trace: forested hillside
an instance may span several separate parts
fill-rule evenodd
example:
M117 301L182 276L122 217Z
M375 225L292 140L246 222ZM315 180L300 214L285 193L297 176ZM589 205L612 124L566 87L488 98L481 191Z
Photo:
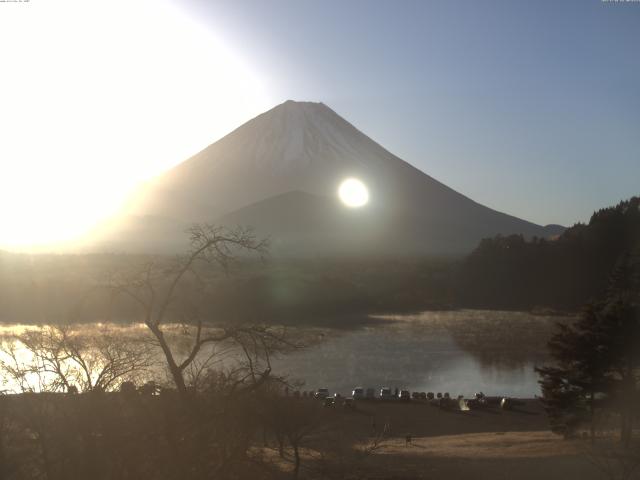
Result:
M640 197L634 197L612 207L601 209L593 214L588 224L578 224L568 229L554 241L537 238L527 241L521 235L503 236L483 240L462 264L458 273L456 299L458 303L465 306L518 309L529 309L539 307L549 307L572 310L576 309L589 300L602 294L606 287L609 276L616 263L625 255L637 253L640 248Z

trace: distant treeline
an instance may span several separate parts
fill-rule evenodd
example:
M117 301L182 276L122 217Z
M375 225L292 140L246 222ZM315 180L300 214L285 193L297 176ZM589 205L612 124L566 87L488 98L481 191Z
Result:
M365 314L406 311L449 307L453 301L452 281L453 277L452 261L448 259L422 259L414 261L387 259L331 260L327 259L271 260L267 257L266 261L241 259L229 266L228 274L219 268L210 268L205 264L199 266L201 277L206 278L207 292L200 305L200 313L213 322L254 321L332 326L348 326L365 319ZM115 321L120 322L142 321L143 317L135 302L122 299L115 303L111 301L109 290L103 287L114 279L127 278L144 271L145 265L152 261L170 267L173 258L120 254L88 255L19 255L0 252L0 323L38 323ZM183 294L188 295L186 283ZM202 287L194 284L193 289Z
M593 214L588 224L576 224L554 240L535 238L527 240L520 235L502 236L484 240L462 263L458 271L456 283L456 304L470 307L514 309L534 309L538 307L549 307L558 309L577 310L585 303L602 295L605 289L610 275L617 262L640 248L640 197L634 197L612 207L601 209Z
M634 197L615 206L594 213L588 224L576 224L554 240L538 238L527 240L522 235L502 236L483 240L471 254L464 258L438 258L280 259L252 260L240 258L229 267L229 272L203 264L197 267L208 288L199 313L214 322L255 321L333 326L351 326L371 313L404 312L455 307L522 310L545 309L576 311L586 302L601 295L605 288L609 274L622 255L640 247L640 197ZM139 308L132 302L112 303L108 289L102 287L115 279L131 278L141 274L150 263L170 269L176 258L121 254L55 255L19 255L0 251L0 323L37 323L114 321L119 322L142 321ZM184 295L202 286L185 284Z

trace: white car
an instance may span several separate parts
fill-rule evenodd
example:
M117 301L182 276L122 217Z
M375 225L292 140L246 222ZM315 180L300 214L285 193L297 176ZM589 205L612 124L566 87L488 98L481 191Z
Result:
M360 387L355 387L352 392L352 396L354 400L360 400L365 398L365 392L364 388Z

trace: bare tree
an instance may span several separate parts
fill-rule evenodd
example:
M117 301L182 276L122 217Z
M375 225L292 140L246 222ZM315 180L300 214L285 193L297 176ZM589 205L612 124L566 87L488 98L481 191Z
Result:
M102 327L93 335L80 329L75 329L68 326L47 326L39 329L28 330L4 340L1 347L2 355L0 367L13 382L13 387L23 392L34 391L38 392L112 390L116 389L122 381L131 379L145 371L151 365L151 350L137 338L127 336L107 327Z
M301 449L309 439L327 429L331 425L330 417L319 402L293 397L270 394L262 403L262 420L278 441L280 456L284 458L284 442L286 441L291 447L293 455L293 478L298 479L301 465Z
M226 356L232 357L231 370L227 372L224 383L232 390L249 381L256 386L271 374L270 354L274 349L287 345L282 329L261 325L251 324L214 325L211 321L204 321L206 316L199 307L197 296L206 297L208 285L206 267L221 267L226 273L240 254L253 253L262 257L266 252L267 241L256 237L250 229L242 228L230 230L223 227L208 225L195 225L189 230L191 247L187 255L179 258L169 269L152 261L130 278L112 278L108 284L114 299L122 295L130 298L140 307L144 323L152 334L163 354L168 370L177 390L183 398L187 393L190 379L195 387L206 383L204 376L212 367ZM180 324L182 339L187 339L186 346L182 351L170 340L175 330L175 321Z

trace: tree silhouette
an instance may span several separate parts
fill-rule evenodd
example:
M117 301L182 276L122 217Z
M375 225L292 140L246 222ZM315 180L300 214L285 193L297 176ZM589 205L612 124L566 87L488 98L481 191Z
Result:
M549 350L556 363L552 366L540 367L536 369L541 378L540 383L543 395L543 400L550 419L553 431L569 436L583 423L589 423L591 439L595 437L595 427L597 403L596 396L610 390L607 377L608 362L605 355L604 346L607 340L601 332L599 311L595 305L587 305L578 320L573 325L557 324L558 331L549 342Z
M611 274L606 296L600 301L587 305L579 319L573 325L558 325L558 331L548 344L556 365L538 368L544 400L553 428L566 434L572 433L579 424L589 422L592 440L595 433L594 421L597 408L605 408L617 412L620 419L620 437L625 444L629 444L639 398L638 387L640 380L640 290L638 253L640 244L633 251L623 254Z
M149 369L152 363L152 352L148 345L135 336L121 333L116 328L104 327L97 327L95 331L87 333L80 328L74 328L64 325L52 325L15 334L4 340L0 349L4 355L0 362L0 369L10 378L17 389L23 392L80 392L116 390L122 382L134 379Z
M632 251L640 240L640 197L633 197L612 207L601 209L593 214L588 225L577 224L567 230L556 239L550 240L535 238L528 240L520 235L500 236L482 240L479 245L460 265L456 283L456 300L464 306L516 309L531 309L537 307L550 307L574 311L593 299L602 297L607 289L609 276L620 258Z
M268 243L265 239L257 239L250 229L240 228L230 230L223 227L208 225L195 225L189 231L191 247L186 255L177 259L169 268L151 261L132 276L111 278L107 285L114 299L123 295L129 297L140 307L144 323L155 339L162 352L174 384L181 397L186 397L188 390L187 375L202 383L201 374L211 365L212 357L233 350L236 356L233 370L226 380L225 388L234 390L248 381L254 388L268 377L271 371L270 356L277 349L292 346L285 339L284 330L258 323L231 323L207 317L205 306L209 287L208 269L218 267L227 272L231 266L240 256L252 253L263 256L266 252ZM182 344L187 348L183 355L179 348L170 341L172 324L176 322L180 323ZM214 346L222 346L221 350L215 351ZM209 360L202 360L203 355Z

